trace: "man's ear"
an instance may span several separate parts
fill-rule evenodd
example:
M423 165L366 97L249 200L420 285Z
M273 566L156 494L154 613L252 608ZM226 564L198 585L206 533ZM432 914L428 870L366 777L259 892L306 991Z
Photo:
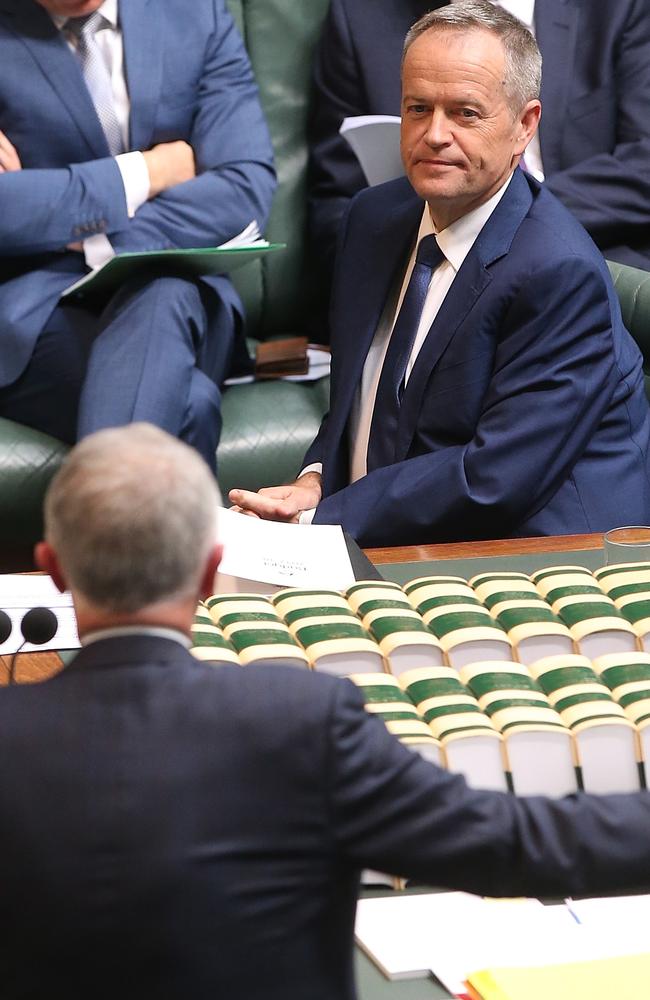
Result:
M532 100L527 102L522 111L518 117L517 139L514 151L516 155L522 155L526 147L537 130L541 116L541 104L539 100Z
M215 594L215 576L222 557L223 545L216 544L212 549L206 561L205 566L200 583L200 598L204 599Z
M69 589L63 573L61 569L57 555L52 546L47 541L42 541L35 546L34 553L34 560L37 567L41 570L50 575L58 590L63 592Z

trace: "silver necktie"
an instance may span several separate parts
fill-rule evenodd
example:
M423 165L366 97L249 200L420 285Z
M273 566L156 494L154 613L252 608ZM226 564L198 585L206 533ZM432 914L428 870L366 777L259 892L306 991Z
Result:
M82 17L70 18L65 22L64 31L75 40L77 53L85 80L108 144L110 152L114 156L124 151L123 137L114 108L112 87L109 72L95 39L96 32L108 22L98 10L93 13Z

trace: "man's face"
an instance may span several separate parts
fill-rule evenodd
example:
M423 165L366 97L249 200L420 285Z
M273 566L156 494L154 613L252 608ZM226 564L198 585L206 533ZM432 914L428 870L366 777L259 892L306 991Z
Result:
M429 30L420 36L408 50L403 67L401 151L407 175L416 192L429 203L434 221L439 231L489 199L505 182L535 130L539 116L540 102L531 100L520 114L513 117L504 88L505 53L501 42L493 33L482 30L441 32Z
M101 6L104 0L38 0L36 1L51 14L69 17L83 16L94 12Z

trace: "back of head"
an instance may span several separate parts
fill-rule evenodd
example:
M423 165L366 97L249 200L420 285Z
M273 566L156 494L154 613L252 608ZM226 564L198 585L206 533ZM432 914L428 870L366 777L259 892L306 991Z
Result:
M71 587L96 607L108 612L130 613L171 598L191 596L196 589L207 557L216 539L217 486L206 464L194 450L156 427L145 424L134 424L124 427L96 432L74 447L52 482L45 501L45 537L57 552L59 563Z
M513 114L517 114L529 100L539 99L541 80L542 58L535 38L525 25L516 17L490 0L450 0L449 4L423 15L412 27L406 36L403 52L403 58L416 39L429 30L444 32L490 31L502 41L505 55L505 78L503 82Z

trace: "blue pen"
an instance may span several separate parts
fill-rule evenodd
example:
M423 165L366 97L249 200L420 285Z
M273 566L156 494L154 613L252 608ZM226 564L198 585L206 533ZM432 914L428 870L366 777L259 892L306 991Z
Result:
M564 899L564 903L568 910L571 915L577 924L581 925L582 923L579 917L573 908L573 900L570 896Z

